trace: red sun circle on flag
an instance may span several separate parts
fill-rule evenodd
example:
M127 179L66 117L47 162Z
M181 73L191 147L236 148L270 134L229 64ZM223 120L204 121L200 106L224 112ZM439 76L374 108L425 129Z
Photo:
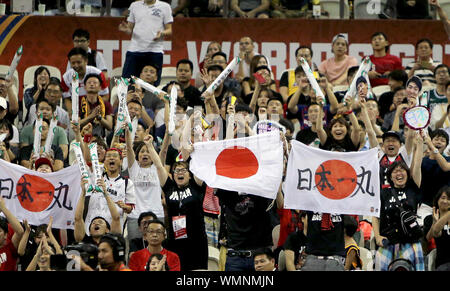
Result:
M245 147L238 146L234 146L225 149L221 151L217 158L215 163L216 169L216 174L222 176L235 179L244 179L250 177L254 175L258 172L259 164L257 158L252 151Z
M25 174L18 180L16 188L17 197L22 207L27 210L31 212L40 212L48 208L50 204L53 200L55 190L53 185L47 180L37 176Z
M324 196L329 199L338 200L345 198L352 194L357 184L357 175L355 170L349 163L339 160L328 160L319 165L315 172L315 182L317 190Z

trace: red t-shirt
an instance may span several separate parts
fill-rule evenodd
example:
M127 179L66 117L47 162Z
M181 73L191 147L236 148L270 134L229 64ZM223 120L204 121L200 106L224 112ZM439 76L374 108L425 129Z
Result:
M370 56L370 59L374 66L373 65L372 69L381 74L384 74L386 72L391 72L394 70L402 70L403 68L402 63L399 57L393 55L387 54L383 57L376 57L373 55ZM380 78L370 79L370 83L372 87L378 86L381 85L388 85L388 79L387 77L385 78Z
M280 233L277 247L283 246L289 234L298 230L302 230L303 228L303 223L301 222L300 213L293 213L291 209L277 209L278 212L280 220Z
M144 271L149 258L152 255L147 248L145 248L136 252L132 254L129 261L128 266L132 271ZM163 249L160 253L167 256L166 260L168 264L170 271L180 271L180 262L179 258L177 254L167 250Z
M17 262L18 256L17 251L12 242L10 239L7 239L6 244L2 247L0 249L0 271L16 271L17 269Z

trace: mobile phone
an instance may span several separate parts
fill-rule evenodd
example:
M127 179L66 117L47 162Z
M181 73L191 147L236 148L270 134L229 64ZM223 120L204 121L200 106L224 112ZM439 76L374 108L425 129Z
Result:
M262 75L258 73L254 73L253 75L258 82L258 83L262 84L265 83L266 80L265 79Z
M236 102L237 98L234 96L230 96L229 99L229 104L234 105Z

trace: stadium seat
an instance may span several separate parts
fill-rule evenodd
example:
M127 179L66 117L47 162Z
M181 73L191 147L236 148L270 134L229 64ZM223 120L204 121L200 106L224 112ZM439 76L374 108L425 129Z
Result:
M378 86L372 87L372 91L375 96L376 96L377 100L378 100L383 93L391 91L390 86L388 85L380 85Z
M367 7L367 5L372 1L370 0L355 0L354 3L354 18L357 19L379 19L378 14L382 11L383 11L386 5L386 0L380 0L380 12L375 12L371 13L370 9L375 9L375 7Z
M362 270L367 271L373 271L374 265L373 255L372 255L371 251L363 247L360 247L360 254L363 266L362 265Z
M110 77L111 79L115 77L121 77L122 75L122 73L123 67L117 67L113 69L110 75Z
M50 76L58 78L61 82L61 74L60 70L56 67L48 65L35 65L27 68L25 70L23 78L23 87L26 88L30 87L34 85L34 75L37 68L41 66L45 66L50 72Z
M171 81L176 81L176 67L163 67L162 70L160 85L164 85L163 86Z
M277 248L280 234L280 226L279 224L275 226L272 231L273 246L272 249L275 250Z
M426 256L427 264L427 270L429 271L433 271L435 270L435 266L436 254L437 250L435 249L434 249Z
M212 246L208 246L208 271L218 271L219 269L219 259L220 253L219 249L216 248Z
M321 2L320 0L321 7L323 11L327 11L329 14L329 19L340 19L340 0L322 0ZM349 19L349 8L348 1L344 0L344 19Z
M278 261L278 271L282 271L286 270L286 262L284 250L282 250L279 252Z

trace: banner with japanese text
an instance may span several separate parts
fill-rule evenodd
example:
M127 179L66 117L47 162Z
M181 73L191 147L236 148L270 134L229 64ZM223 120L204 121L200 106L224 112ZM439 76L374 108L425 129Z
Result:
M53 218L53 227L60 229L74 229L74 215L76 207L81 191L80 183L81 179L80 171L77 164L53 173L40 173L15 164L10 163L0 159L0 195L4 199L6 207L21 221L25 219L32 225L48 224L51 215Z
M293 140L288 162L286 178L283 187L285 209L292 209L307 210L316 212L373 216L379 217L380 209L380 196L379 165L377 157L378 149L359 152L331 152L304 145L303 143Z

